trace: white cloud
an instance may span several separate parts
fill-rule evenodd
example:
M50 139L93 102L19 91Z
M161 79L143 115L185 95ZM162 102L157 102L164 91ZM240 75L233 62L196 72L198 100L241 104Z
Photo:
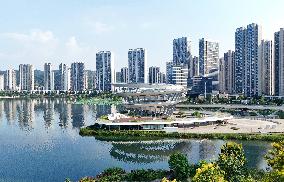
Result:
M14 32L6 33L2 33L1 32L0 37L11 39L16 41L29 42L37 42L46 43L52 41L56 41L56 40L52 32L51 31L33 30L28 34Z
M17 68L19 63L29 63L34 64L37 69L42 69L44 61L52 62L55 66L61 62L69 64L74 61L82 61L87 63L90 61L93 65L93 60L95 60L95 54L97 49L94 47L86 45L78 40L74 35L70 37L65 40L61 40L55 36L53 32L48 30L47 31L39 30L33 30L26 34L24 33L13 32L7 33L0 33L0 42L3 42L0 46L0 62L4 63L0 69L5 69L11 66ZM9 47L5 46L9 44ZM92 69L94 67L92 64Z

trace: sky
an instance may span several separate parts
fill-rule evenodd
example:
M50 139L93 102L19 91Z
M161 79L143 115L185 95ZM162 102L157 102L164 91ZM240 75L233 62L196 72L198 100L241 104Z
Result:
M115 69L119 70L122 66L127 66L127 49L146 48L148 55L148 66L159 66L165 71L166 62L172 59L172 40L176 38L187 36L191 42L193 56L198 55L198 42L200 38L205 38L219 42L220 50L220 57L229 49L234 50L234 33L237 28L252 23L256 23L262 26L262 38L273 40L273 34L284 26L283 0L182 0L8 0L0 0L0 70L5 70L10 68L17 69L19 64L33 64L36 69L42 70L45 62L51 62L57 70L59 63L85 62L87 69L95 70L95 54L99 51L110 51L114 52Z

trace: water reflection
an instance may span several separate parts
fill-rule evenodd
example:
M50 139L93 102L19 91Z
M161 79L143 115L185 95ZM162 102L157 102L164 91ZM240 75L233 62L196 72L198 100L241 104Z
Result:
M112 147L110 151L110 155L116 160L125 162L130 163L137 163L141 164L146 163L152 163L164 161L167 161L171 154L178 151L183 153L187 155L190 163L197 163L201 160L212 161L217 160L222 144L223 146L226 142L222 140L159 140L161 141L129 142L111 142ZM249 141L243 141L241 142L237 141L238 143L242 143L244 148L248 167L256 167L262 169L266 169L267 165L262 157L268 152L268 143L262 142L258 142L255 144Z
M166 160L169 156L171 154L178 151L185 153L189 152L191 147L190 142L182 141L175 142L171 141L148 141L143 142L130 142L112 143L112 147L110 151L110 155L116 159L122 161L126 162L141 163L148 163Z
M47 99L43 101L44 106L43 113L44 113L43 117L45 122L43 123L45 123L45 127L48 128L52 125L52 122L54 118L53 119L54 113L54 101L52 100L47 100Z
M19 127L22 129L27 130L32 130L34 128L35 112L34 110L35 106L35 102L31 101L32 102L28 102L24 100L21 100L16 102L16 105L18 116Z
M68 128L69 124L69 120L70 121L72 116L71 113L71 105L69 104L64 103L66 102L60 102L54 107L56 108L56 112L60 113L59 114L59 123L58 123L60 127L65 128L65 129Z
M15 119L16 121L15 117L16 119L17 106L17 102L16 102L6 100L1 102L4 102L4 110L7 121L9 125L14 124Z
M99 106L85 105L73 104L69 103L64 99L23 99L19 100L5 99L0 101L0 118L4 117L3 116L3 110L5 119L7 121L7 125L18 125L20 129L24 130L29 131L33 129L35 124L35 118L40 119L38 118L43 118L45 128L48 129L54 126L58 126L61 128L65 129L69 127L76 128L78 129L83 126L94 123L95 119L103 115L113 112L113 108L110 106ZM87 124L86 120L90 116L88 122ZM41 122L41 119L38 121L36 122Z

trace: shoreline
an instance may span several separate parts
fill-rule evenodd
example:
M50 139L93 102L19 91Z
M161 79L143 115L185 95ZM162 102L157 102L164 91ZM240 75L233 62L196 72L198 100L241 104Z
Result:
M171 139L211 139L234 140L255 140L275 142L284 140L284 133L264 133L266 134L260 133L180 133L176 132L172 133L167 133L164 131L149 131L128 130L112 131L96 129L92 128L92 126L87 126L89 127L81 128L79 134L83 137L88 137L92 136L99 140L110 141L132 141L143 140L147 141L148 140Z

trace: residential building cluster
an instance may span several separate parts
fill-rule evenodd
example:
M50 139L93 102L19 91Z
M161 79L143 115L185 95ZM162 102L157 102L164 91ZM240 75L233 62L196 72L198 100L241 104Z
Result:
M237 28L235 34L235 51L230 50L224 54L224 57L220 58L219 65L219 91L223 93L236 94L241 94L247 97L251 97L263 95L278 96L284 96L284 87L282 87L284 78L283 79L284 69L283 65L284 61L283 51L284 53L284 28L274 34L274 40L262 40L262 30L260 25L252 23L244 27Z
M128 66L120 69L115 69L114 64L115 59L113 53L109 51L101 51L96 54L96 71L86 70L84 62L74 62L69 66L61 62L57 70L51 63L45 63L43 71L34 69L33 65L27 64L20 64L18 70L9 69L5 71L0 71L0 90L21 91L43 90L50 91L54 90L73 91L96 90L102 92L113 91L112 83L144 83L155 84L164 83L177 85L181 85L188 88L190 94L203 94L215 92L217 93L240 94L249 97L264 95L269 95L284 96L284 29L282 28L274 34L274 40L263 40L262 35L261 26L257 24L253 23L243 27L237 28L235 32L235 50L229 50L221 56L219 54L219 43L203 38L199 39L199 56L192 55L191 46L191 40L187 37L182 37L174 39L172 43L173 49L171 61L166 61L166 73L162 72L160 67L154 66L148 66L147 53L145 48L128 49Z

